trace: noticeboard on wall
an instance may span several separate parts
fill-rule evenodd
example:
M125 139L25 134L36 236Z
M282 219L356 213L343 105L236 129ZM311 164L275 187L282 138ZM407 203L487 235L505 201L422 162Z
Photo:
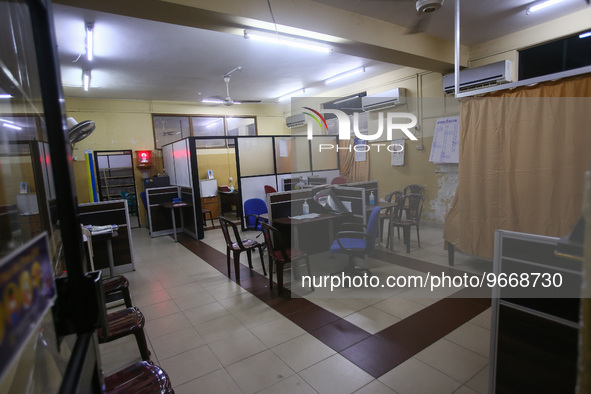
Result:
M391 166L404 166L405 144L405 139L398 139L396 140L392 140L391 146L393 147L390 149L391 153Z
M442 163L459 163L459 116L452 116L454 117L439 118L437 119L435 128L433 141L429 161L439 164Z

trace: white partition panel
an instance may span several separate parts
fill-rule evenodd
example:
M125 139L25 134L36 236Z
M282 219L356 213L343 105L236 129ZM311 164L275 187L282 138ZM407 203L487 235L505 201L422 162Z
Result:
M176 182L170 184L174 184L180 186L191 187L190 166L190 162L188 144L188 140L181 140L172 144L173 150L173 156Z
M253 198L259 198L266 201L266 194L264 188L265 185L269 185L273 186L277 190L276 178L273 174L269 176L251 177L241 178L241 194L243 203L247 200Z
M174 145L170 144L162 147L163 162L165 173L169 176L170 184L172 185L176 185L176 181L174 165L173 146Z

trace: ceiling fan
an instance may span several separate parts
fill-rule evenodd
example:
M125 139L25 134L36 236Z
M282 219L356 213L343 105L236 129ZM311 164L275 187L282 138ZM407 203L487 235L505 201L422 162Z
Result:
M417 15L415 19L410 28L406 30L405 34L409 35L412 34L416 34L424 32L427 28L430 22L432 15L432 13L436 11L441 8L445 0L378 0L381 1L393 1L399 4L403 3L407 3L414 2Z
M425 31L429 24L432 17L432 13L440 9L444 2L444 0L416 0L415 7L417 12L417 16L413 24L406 32L407 35L420 33Z
M234 104L251 103L260 103L262 100L248 100L234 99L230 96L229 89L229 85L231 74L236 71L242 71L242 66L238 66L233 69L227 73L222 76L226 85L226 96L227 97L223 98L219 96L215 96L209 99L203 100L203 102L218 104L223 104L227 106L230 106Z

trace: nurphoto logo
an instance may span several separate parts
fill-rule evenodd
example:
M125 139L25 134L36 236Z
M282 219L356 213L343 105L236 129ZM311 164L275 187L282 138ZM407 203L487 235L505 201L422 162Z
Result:
M391 142L394 130L400 130L407 137L411 140L417 141L417 137L408 129L415 127L417 123L417 119L415 115L410 113L390 112L385 113L381 111L378 114L378 124L377 131L373 134L362 134L359 127L359 113L355 112L353 115L353 130L355 137L363 141L376 141L380 139L384 132L384 119L386 119L386 140ZM351 121L348 115L343 111L332 109L324 109L323 112L336 115L338 123L338 140L349 140L351 137ZM313 140L312 119L322 128L328 129L328 125L323 115L319 112L309 107L302 107L311 112L302 112L310 118L307 122L307 136L309 140ZM337 148L337 151L343 149L351 151L351 148L357 152L367 152L372 148L366 144L354 144L354 146L343 147L335 146L332 144L319 144L319 151ZM404 145L392 143L385 148L390 152L400 152L404 150ZM387 144L374 144L378 150ZM405 123L397 123L401 120L411 120Z

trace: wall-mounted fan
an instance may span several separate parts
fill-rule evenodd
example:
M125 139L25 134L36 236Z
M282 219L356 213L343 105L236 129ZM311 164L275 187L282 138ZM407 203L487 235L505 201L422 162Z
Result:
M88 137L95 129L95 125L94 121L88 120L79 123L73 118L71 117L67 119L67 123L69 128L68 133L68 138L71 145L73 147L75 143L79 142Z
M204 102L216 104L223 104L227 106L230 106L234 104L251 103L260 103L262 100L252 100L234 99L230 96L229 89L229 85L231 74L236 71L241 71L243 67L239 66L233 69L229 72L221 76L226 84L226 97L224 98L220 96L214 96L210 98L202 101Z

